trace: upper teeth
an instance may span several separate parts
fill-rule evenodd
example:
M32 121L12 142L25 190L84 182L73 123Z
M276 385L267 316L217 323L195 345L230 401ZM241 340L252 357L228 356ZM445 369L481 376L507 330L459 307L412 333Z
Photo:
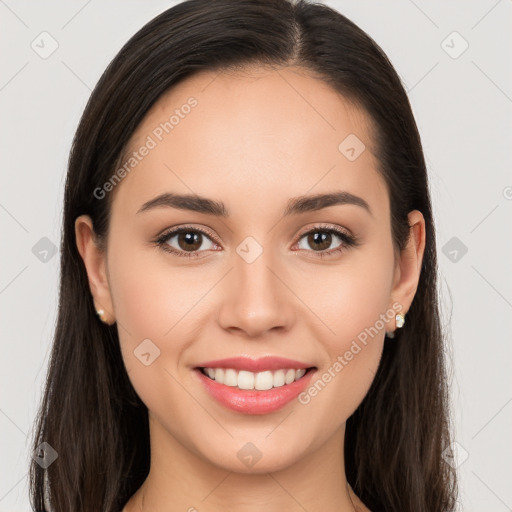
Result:
M246 390L267 390L273 387L279 387L293 382L299 379L306 373L306 369L283 369L275 371L266 371L255 373L243 370L239 371L233 369L215 368L204 368L203 370L209 377L222 384Z

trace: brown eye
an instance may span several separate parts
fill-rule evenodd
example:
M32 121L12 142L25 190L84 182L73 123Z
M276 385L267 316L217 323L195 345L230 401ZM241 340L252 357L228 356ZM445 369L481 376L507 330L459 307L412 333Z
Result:
M332 242L336 243L336 239L340 239L342 243L344 241L342 235L331 231L326 229L324 230L317 229L309 232L302 236L301 241L298 248L312 250L317 252L320 251L325 251L334 248L330 246L334 243ZM306 243L305 245L301 246L301 243L304 239ZM338 242L338 246L340 245Z
M307 235L307 241L310 247L320 250L324 250L329 249L332 242L332 234L328 232L317 231Z
M192 250L192 251L197 250L200 248L202 241L202 234L194 232L183 232L176 235L178 244L180 249L187 251Z
M333 255L334 253L338 253L352 246L358 245L357 239L343 230L334 227L330 228L322 228L318 227L303 234L300 238L298 245L298 249L304 249L310 252L314 252L319 256Z
M163 249L179 256L185 256L189 257L194 256L199 256L201 252L215 248L216 244L212 242L211 237L201 230L188 228L180 228L167 233L158 239L157 242Z

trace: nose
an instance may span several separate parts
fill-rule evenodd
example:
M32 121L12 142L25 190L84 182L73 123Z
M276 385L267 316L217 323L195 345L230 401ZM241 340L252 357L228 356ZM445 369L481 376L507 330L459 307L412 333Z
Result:
M218 322L223 329L230 331L238 331L248 337L254 338L263 336L269 331L288 331L295 320L294 295L287 286L285 272L263 252L255 261L248 263L242 257L234 256L234 267L225 278L222 292L223 298L218 315Z

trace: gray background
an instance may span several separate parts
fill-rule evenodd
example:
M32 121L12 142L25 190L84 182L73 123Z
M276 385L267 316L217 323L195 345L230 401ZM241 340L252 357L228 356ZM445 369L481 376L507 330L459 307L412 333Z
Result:
M422 138L429 171L437 232L444 322L451 336L449 365L452 376L453 413L455 424L455 457L446 463L458 464L461 482L461 511L501 512L512 509L512 444L511 333L512 324L511 233L512 207L511 140L512 108L512 2L508 0L454 1L450 2L418 0L366 1L324 1L347 16L373 37L390 58L406 85ZM0 0L0 39L2 62L0 77L1 155L0 221L2 230L0 281L0 307L2 322L0 373L0 512L29 510L27 476L31 430L46 371L58 300L59 251L52 255L51 245L59 246L63 187L71 140L88 97L99 76L120 48L143 24L176 2L131 0L48 1L40 2ZM52 44L59 47L49 56L41 54L52 49Z

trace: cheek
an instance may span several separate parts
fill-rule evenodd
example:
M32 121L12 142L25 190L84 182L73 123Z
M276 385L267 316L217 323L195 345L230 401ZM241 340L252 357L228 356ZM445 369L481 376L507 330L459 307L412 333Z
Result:
M121 234L117 233L109 249L109 262L116 262L109 267L109 281L118 329L121 349L126 369L135 388L143 400L152 396L155 389L168 388L171 377L164 369L174 375L181 361L181 355L193 336L185 331L198 324L194 320L201 312L201 299L213 284L204 278L198 279L198 270L188 269L170 264L165 254L158 253L161 249L144 247L133 249L133 242L124 244ZM143 363L151 361L148 366ZM141 356L149 352L149 356Z
M346 344L367 328L373 327L389 306L390 296L392 288L394 260L391 243L384 240L380 243L373 243L350 250L336 265L311 265L297 269L292 277L294 284L293 289L302 300L318 318L323 326L321 339L329 346L331 352L343 350ZM377 323L377 330L383 330L382 320Z
M300 401L307 407L311 407L311 415L324 427L334 429L351 415L364 398L375 376L381 357L387 321L394 317L394 310L389 307L392 286L394 261L391 242L388 247L381 252L378 245L365 247L334 269L325 267L316 272L309 286L303 285L298 293L306 304L310 305L322 322L316 328L316 336L325 352L322 367Z
M116 318L135 341L147 338L161 339L171 336L171 332L188 313L201 296L201 292L208 284L205 279L198 279L197 270L171 265L164 255L158 255L159 248L145 248L124 253L120 245L118 250L112 250L112 261L116 262L110 273L110 284L115 310Z
M205 283L199 280L191 281L186 271L166 264L166 258L155 258L155 252L146 250L132 251L128 256L121 250L113 251L112 260L117 263L110 273L111 289L115 311L121 350L125 367L135 391L151 412L164 411L171 402L177 410L186 410L191 399L175 381L180 378L177 370L181 362L181 355L192 337L185 331L195 324L191 320L200 310L200 303L194 306L204 294Z
M388 306L392 280L393 262L391 245L382 251L382 241L356 250L336 265L314 264L309 261L283 271L283 276L300 301L290 297L290 306L301 310L297 318L303 318L295 328L304 329L315 339L322 366L319 376L322 397L311 399L311 406L335 407L338 413L325 422L343 422L364 398L376 372L382 349L384 330L380 316ZM194 337L190 329L197 328L215 293L205 301L200 301L218 281L218 273L212 268L171 264L164 255L155 256L160 249L126 250L129 245L113 238L109 260L117 263L110 268L109 277L124 361L131 380L140 397L150 409L155 389L169 389L169 376L164 369L175 375L180 363L180 356ZM134 353L143 341L149 339L157 348L147 345L160 354L150 366L145 366ZM167 351L172 341L172 355Z

